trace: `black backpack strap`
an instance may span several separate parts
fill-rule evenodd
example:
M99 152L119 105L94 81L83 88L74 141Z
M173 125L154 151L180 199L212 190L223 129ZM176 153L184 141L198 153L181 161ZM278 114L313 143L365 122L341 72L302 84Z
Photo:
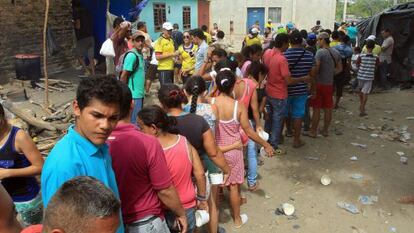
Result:
M134 54L134 55L136 58L135 62L133 66L133 69L130 73L130 77L128 77L133 79L133 75L136 71L138 69L139 63L139 57L134 51L130 50L131 51L126 52L123 58L123 65L125 62L125 60L128 54L130 53ZM132 80L132 90L134 90L134 83Z

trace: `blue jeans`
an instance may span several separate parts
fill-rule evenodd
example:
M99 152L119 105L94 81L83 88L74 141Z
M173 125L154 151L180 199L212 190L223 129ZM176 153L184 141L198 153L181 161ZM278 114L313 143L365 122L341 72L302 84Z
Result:
M193 233L194 229L195 231L196 226L195 211L196 211L195 207L193 208L185 209L186 213L187 223L187 233ZM175 221L176 217L176 215L171 211L167 211L165 215L166 220L167 224L171 224ZM174 233L178 231L175 231L170 229L171 233Z
M130 224L125 227L128 233L170 233L170 230L169 230L165 220L162 220L158 217L151 221L145 224L139 224L138 222ZM149 218L144 218L143 220L139 220L142 221L147 219Z
M256 144L253 140L249 139L247 145L247 160L248 164L247 181L249 186L253 186L256 184L257 180L257 149ZM249 120L251 125L251 127L255 128L255 122L251 120Z
M274 148L278 148L279 143L280 139L280 132L281 134L283 120L287 110L287 99L278 99L267 96L266 103L267 101L267 110L270 119L266 122L267 126L264 127L269 130L270 137L269 138L269 142Z
M143 103L143 98L135 98L133 99L134 103L134 107L131 115L131 122L132 124L136 124L137 122L137 116L138 112L142 109Z

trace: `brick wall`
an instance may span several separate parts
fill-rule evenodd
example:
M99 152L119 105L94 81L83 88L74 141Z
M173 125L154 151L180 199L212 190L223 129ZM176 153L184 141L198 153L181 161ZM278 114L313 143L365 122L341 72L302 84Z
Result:
M0 0L0 84L8 82L9 78L15 77L14 68L14 55L21 53L29 53L42 54L42 39L45 4L45 0ZM48 58L48 71L53 72L65 68L70 67L73 61L73 56L72 52L74 37L72 18L72 13L71 0L50 0L49 22L49 26L52 30L57 44L61 49L60 53Z

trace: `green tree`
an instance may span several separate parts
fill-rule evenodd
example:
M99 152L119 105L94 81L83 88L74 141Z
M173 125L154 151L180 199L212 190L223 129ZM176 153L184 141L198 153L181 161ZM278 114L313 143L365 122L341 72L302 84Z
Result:
M352 14L358 17L370 17L380 12L393 5L393 1L387 0L356 0L354 4L349 4L348 9L348 14Z

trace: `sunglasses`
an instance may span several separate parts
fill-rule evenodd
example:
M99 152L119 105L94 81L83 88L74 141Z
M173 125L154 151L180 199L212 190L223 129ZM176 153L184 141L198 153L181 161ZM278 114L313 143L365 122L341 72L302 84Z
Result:
M182 37L185 38L189 39L191 37L189 35L187 36Z

